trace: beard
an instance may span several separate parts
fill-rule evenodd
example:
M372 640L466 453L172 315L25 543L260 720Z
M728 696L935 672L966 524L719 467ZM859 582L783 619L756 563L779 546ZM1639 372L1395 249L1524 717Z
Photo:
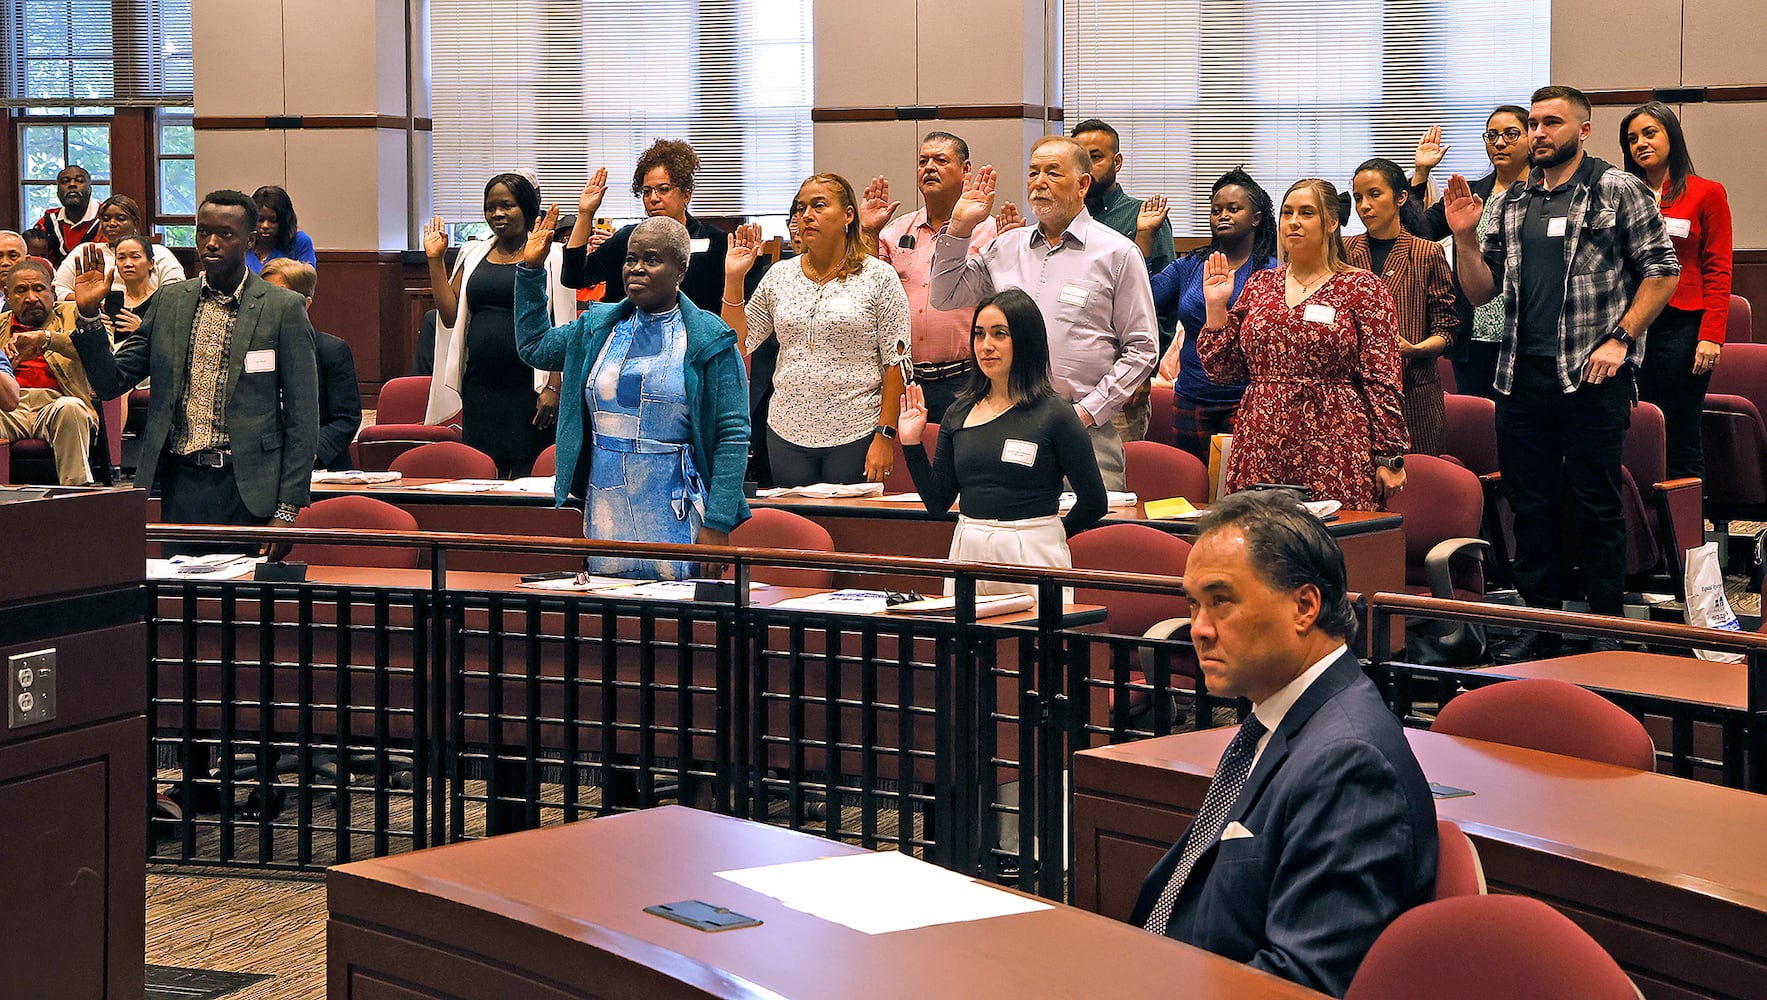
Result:
M1581 140L1574 140L1568 143L1557 147L1548 154L1537 154L1530 149L1529 158L1530 165L1546 169L1555 167L1569 161L1581 150Z

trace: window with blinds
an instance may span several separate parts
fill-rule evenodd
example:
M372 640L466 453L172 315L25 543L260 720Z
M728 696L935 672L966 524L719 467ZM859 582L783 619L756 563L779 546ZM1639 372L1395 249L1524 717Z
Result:
M1068 122L1101 117L1120 131L1125 162L1121 183L1134 196L1165 193L1178 236L1206 236L1209 189L1219 175L1240 164L1277 200L1293 180L1318 175L1347 190L1353 167L1372 156L1386 156L1410 173L1416 141L1427 126L1440 124L1450 149L1435 175L1444 181L1452 171L1478 178L1490 170L1479 134L1491 109L1506 102L1526 106L1531 91L1549 82L1550 0L1064 0L1063 104Z
M75 113L107 114L109 108L123 106L189 106L193 98L192 43L190 0L15 0L0 7L0 37L5 38L0 74L0 107L18 107L34 113L74 109Z
M642 217L644 211L628 187L636 157L658 137L691 142L702 160L690 211L702 216L780 214L786 210L799 182L811 172L811 0L497 0L430 0L430 52L435 210L453 224L480 220L484 183L496 173L525 168L537 172L544 199L569 213L589 173L603 165L609 170L608 195L599 214L617 219Z

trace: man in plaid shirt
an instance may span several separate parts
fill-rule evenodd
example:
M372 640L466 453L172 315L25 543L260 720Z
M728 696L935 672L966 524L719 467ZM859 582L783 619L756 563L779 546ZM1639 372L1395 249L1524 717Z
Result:
M1521 596L1531 605L1558 608L1566 595L1560 579L1561 494L1570 494L1584 542L1581 564L1583 589L1593 613L1621 615L1624 566L1624 521L1621 503L1621 455L1631 405L1636 401L1635 366L1643 360L1643 334L1672 295L1680 268L1652 192L1638 179L1582 150L1591 128L1588 98L1570 87L1548 86L1534 92L1528 122L1531 168L1528 177L1501 194L1500 218L1481 246L1475 233L1484 205L1459 175L1451 180L1444 199L1445 216L1455 238L1458 274L1467 299L1477 306L1502 293L1505 306L1504 336L1496 375L1499 465L1514 514L1514 571ZM1557 652L1559 636L1535 633L1509 651L1509 659L1534 659Z

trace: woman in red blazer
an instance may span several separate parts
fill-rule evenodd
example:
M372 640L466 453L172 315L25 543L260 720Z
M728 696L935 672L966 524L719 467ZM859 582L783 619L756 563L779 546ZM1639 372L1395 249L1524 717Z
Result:
M1625 169L1642 179L1657 194L1660 210L1682 267L1679 283L1669 303L1648 331L1638 386L1643 399L1657 404L1664 412L1667 440L1667 471L1670 477L1704 478L1701 412L1712 368L1718 363L1725 334L1732 280L1732 224L1724 186L1695 174L1678 116L1662 102L1649 102L1630 111L1619 126Z

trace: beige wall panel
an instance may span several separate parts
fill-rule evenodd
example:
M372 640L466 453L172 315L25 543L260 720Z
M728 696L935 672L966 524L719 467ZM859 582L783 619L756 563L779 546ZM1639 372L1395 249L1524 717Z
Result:
M1044 29L1042 0L974 0L962 4L943 0L921 0L919 18L919 103L927 105L1045 104L1043 48Z
M195 156L198 198L210 191L229 188L240 190L248 194L264 184L286 185L285 160L286 152L285 139L290 133L278 130L199 130L195 134ZM304 230L309 227L306 204L296 192L294 197ZM311 197L316 203L323 189L316 189Z
M404 41L406 0L375 0L376 67L375 72L376 85L375 113L404 116L406 108L405 78L407 58Z
M1726 86L1767 84L1767 15L1767 4L1757 0L1683 0L1683 83L1688 86Z
M376 31L376 3L359 0L294 0L283 5L283 47L287 113L293 115L375 115L377 46L381 43ZM402 51L396 34L384 41Z
M1767 249L1767 189L1759 181L1763 158L1761 137L1767 136L1767 103L1708 103L1686 105L1681 111L1690 153L1700 174L1725 185L1731 207L1735 246L1739 249ZM1757 314L1757 329L1761 329L1761 320Z
M1618 106L1596 106L1591 117L1592 131L1585 148L1598 157L1620 167L1625 167L1619 137L1619 123L1634 105ZM1677 106L1673 109L1680 113L1681 109Z
M920 102L917 93L915 38L916 0L872 0L863 4L844 0L817 0L814 6L814 63L813 104L818 107L863 107L912 105Z
M1552 11L1551 82L1587 90L1599 90L1678 86L1681 79L1681 53L1673 42L1673 7L1658 0L1553 0Z
M381 171L380 131L363 129L331 130L307 129L287 132L287 188L299 214L303 230L309 233L318 249L372 249L380 246L381 198L390 199L403 213L403 166L398 167L395 187L385 189Z
M816 172L834 172L845 176L860 194L872 177L882 174L891 181L893 198L907 205L914 203L913 178L919 137L926 122L889 121L885 122L819 123L814 128L814 168Z
M375 131L377 152L378 232L378 242L372 245L381 250L404 250L409 242L407 225L407 182L406 175L407 145L405 132L401 130L381 129ZM417 200L417 210L423 210L421 195ZM417 190L427 190L427 184Z
M283 44L282 0L192 0L192 16L195 113L200 116L280 115L284 113L284 81L279 68L264 71L265 54L277 52Z

